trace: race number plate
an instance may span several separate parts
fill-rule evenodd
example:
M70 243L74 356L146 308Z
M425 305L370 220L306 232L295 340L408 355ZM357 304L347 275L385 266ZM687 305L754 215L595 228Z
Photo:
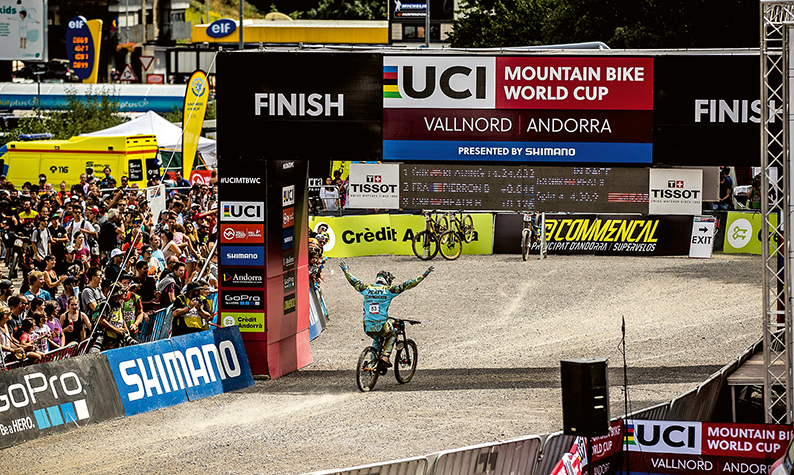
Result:
M379 308L379 304L377 303L371 303L369 306L369 314L378 314L380 313Z

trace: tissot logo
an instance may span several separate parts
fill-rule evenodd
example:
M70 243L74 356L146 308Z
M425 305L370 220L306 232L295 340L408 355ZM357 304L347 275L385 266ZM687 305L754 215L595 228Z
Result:
M684 188L684 181L682 180L668 180L668 188Z
M382 176L380 175L366 175L366 182L369 183L381 183L382 181Z
M305 116L314 117L323 116L328 117L333 116L344 117L344 94L334 94L314 92L310 93L254 93L255 115L304 117Z
M291 185L282 188L282 206L284 207L293 205L295 202L295 185Z

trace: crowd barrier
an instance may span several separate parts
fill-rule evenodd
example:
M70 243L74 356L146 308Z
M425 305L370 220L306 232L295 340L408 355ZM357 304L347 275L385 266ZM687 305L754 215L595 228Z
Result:
M117 349L76 358L66 358L67 351L61 353L60 359L0 373L0 449L46 435L62 432L107 420L137 414L252 386L254 382L238 327L232 326Z
M560 431L548 435L541 441L540 436L532 436L512 441L500 442L469 447L391 462L383 462L350 468L313 472L307 475L364 475L385 474L448 475L472 475L483 472L493 475L522 473L536 475L549 475L565 453L571 450L575 437L564 434ZM612 419L613 430L624 420L632 424L657 422L661 425L684 420L686 424L707 424L724 428L742 427L769 428L768 432L779 434L779 440L766 443L770 447L765 460L756 453L754 458L737 459L736 464L755 463L761 469L762 465L778 458L787 445L791 431L791 426L766 426L759 424L720 424L708 423L713 417L728 376L763 348L761 339L748 348L739 356L711 375L703 383L668 402L646 408ZM615 468L610 469L612 453L593 459L593 463L602 465L595 469L596 473L613 473ZM533 447L511 448L510 445L523 441L532 441ZM613 445L621 445L620 436L611 435L599 439L611 439ZM665 473L666 467L656 467L655 473ZM709 454L718 458L719 452ZM737 457L726 452L726 456Z

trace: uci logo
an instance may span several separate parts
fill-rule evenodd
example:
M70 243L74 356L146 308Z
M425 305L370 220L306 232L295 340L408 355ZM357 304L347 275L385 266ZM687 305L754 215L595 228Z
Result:
M384 107L460 108L495 108L495 58L449 57L386 57L384 61L384 78L397 76L397 88L388 84L389 79L383 79L387 82L384 88Z
M629 441L629 450L662 453L701 454L701 426L700 422L656 421L636 421L628 421L629 433L634 435Z
M264 202L224 202L222 218L223 221L262 221L264 217Z

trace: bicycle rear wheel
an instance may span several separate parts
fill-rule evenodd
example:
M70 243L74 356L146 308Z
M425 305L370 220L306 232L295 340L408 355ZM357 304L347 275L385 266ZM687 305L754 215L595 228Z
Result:
M474 239L475 234L473 224L473 219L471 215L467 214L463 218L461 230L463 236L463 240L467 243L471 243Z
M438 247L441 254L445 259L452 260L456 259L461 255L462 251L463 240L461 238L455 231L448 231L438 237L439 242Z
M528 258L531 244L530 237L530 233L529 229L525 229L522 231L521 246L521 252L523 261L526 261Z
M415 235L412 244L414 254L419 258L423 260L430 260L434 258L438 252L438 243L436 235L432 234L427 231L421 231Z
M399 384L403 384L408 383L412 378L416 370L418 358L418 351L416 343L409 338L400 349L399 345L395 356L394 369L395 377Z
M356 372L356 379L358 387L362 392L367 392L374 388L378 378L378 353L374 347L367 347L362 352L358 361Z

